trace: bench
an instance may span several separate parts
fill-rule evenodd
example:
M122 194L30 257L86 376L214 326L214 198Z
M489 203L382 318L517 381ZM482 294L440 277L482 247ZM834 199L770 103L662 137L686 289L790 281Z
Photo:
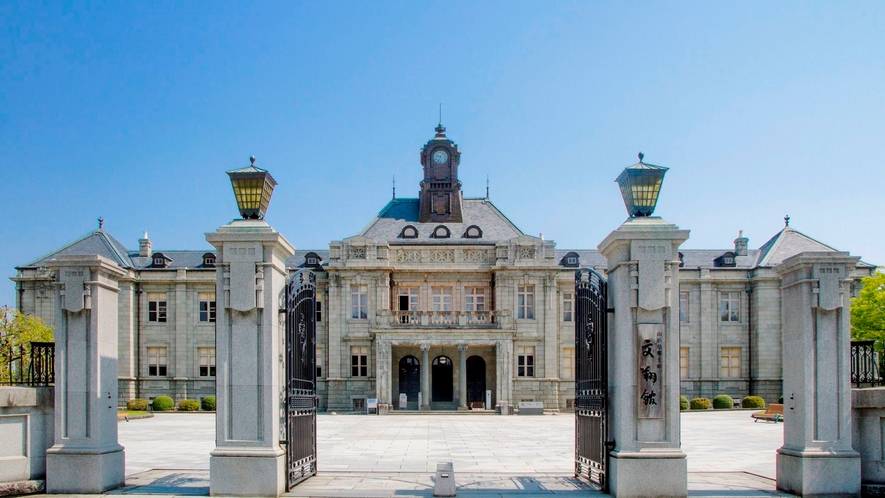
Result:
M772 421L776 423L779 421L783 422L783 404L769 404L765 412L763 413L754 413L750 416L753 418L755 423L759 420Z

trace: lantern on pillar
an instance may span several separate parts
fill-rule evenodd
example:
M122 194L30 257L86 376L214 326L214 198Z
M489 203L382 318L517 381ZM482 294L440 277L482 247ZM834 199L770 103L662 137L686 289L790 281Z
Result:
M625 205L630 217L644 217L651 216L656 206L665 172L670 168L643 163L644 156L641 152L638 155L639 163L625 168L616 180L619 185Z
M231 181L238 207L243 219L264 219L274 188L278 184L267 171L254 166L255 159L253 155L250 159L251 165L248 167L227 171Z

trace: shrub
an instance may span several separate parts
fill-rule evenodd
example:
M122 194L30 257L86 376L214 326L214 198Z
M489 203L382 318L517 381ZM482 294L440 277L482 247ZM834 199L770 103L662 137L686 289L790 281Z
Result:
M200 403L196 400L185 399L180 401L178 405L178 411L197 411L200 407Z
M216 396L208 396L201 399L201 406L202 410L209 411L214 411L216 408Z
M741 404L742 408L765 408L765 403L764 399L758 396L747 396L741 400Z
M733 398L731 396L723 394L719 394L713 398L713 409L729 409L733 408L734 404Z
M132 411L148 411L148 401L144 399L131 399L126 403L127 410Z
M159 396L153 399L152 408L155 411L166 411L171 410L175 407L174 402L171 397L165 396Z
M680 396L680 410L688 410L690 406L689 401L685 396Z
M690 400L690 408L693 410L705 410L711 408L711 403L710 399L706 398L694 398Z

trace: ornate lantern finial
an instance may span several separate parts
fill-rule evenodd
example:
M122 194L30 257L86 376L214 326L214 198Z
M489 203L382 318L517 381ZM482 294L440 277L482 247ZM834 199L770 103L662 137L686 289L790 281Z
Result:
M254 166L256 158L251 155L250 160L251 165L248 167L227 171L230 178L239 210L243 219L264 219L274 188L278 184L267 171Z
M655 209L664 175L669 168L643 163L644 153L638 152L639 163L624 169L616 180L619 185L624 202L630 217L644 217L651 216Z

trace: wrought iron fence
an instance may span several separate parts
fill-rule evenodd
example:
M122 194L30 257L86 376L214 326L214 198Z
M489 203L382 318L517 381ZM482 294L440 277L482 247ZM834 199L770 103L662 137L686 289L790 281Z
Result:
M54 385L54 368L55 346L53 342L31 342L26 345L18 346L6 345L0 351L0 385L45 386Z
M851 382L856 388L867 387L876 387L882 384L882 380L879 367L878 354L875 350L875 341L870 340L866 341L852 341L850 346L851 370Z

